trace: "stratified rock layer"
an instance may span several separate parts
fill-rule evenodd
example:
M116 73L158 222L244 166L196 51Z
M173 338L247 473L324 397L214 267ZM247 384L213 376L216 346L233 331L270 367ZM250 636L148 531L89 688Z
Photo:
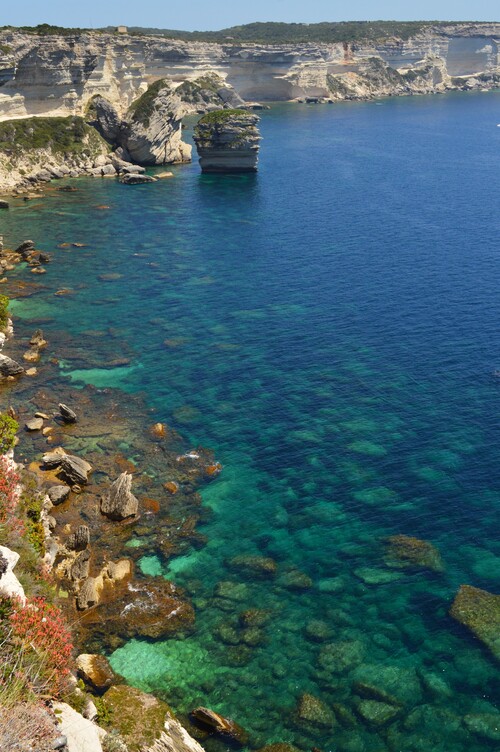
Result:
M200 165L203 173L236 173L255 172L257 167L260 136L257 126L259 118L242 110L219 110L208 114L201 118L194 131L194 138L199 156Z

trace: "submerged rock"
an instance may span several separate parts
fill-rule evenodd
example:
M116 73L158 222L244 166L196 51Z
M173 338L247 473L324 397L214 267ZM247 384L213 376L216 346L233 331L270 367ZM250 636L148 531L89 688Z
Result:
M131 493L132 475L124 471L111 486L107 495L101 499L101 512L110 519L120 521L133 516L137 515L138 507L138 499Z
M243 110L236 109L232 110L220 110L209 113L201 118L194 131L194 138L198 152L201 169L205 173L236 173L255 172L257 168L260 135L257 126L260 118Z
M214 711L204 707L198 707L191 712L192 719L203 728L209 729L213 733L226 737L243 745L247 742L248 736L244 729L232 720L224 717Z
M229 559L228 564L232 570L234 569L258 576L274 576L277 570L277 565L273 558L256 555L239 555Z
M500 661L500 596L468 585L461 585L450 610L450 615L456 620L465 626L482 642L487 646L495 657Z
M425 568L437 572L441 572L445 569L439 552L434 545L426 541L411 536L403 535L396 535L387 538L387 554L389 559L389 563L394 566L408 567L415 566Z
M335 721L335 716L332 710L322 701L309 693L305 693L300 697L296 712L297 720L299 724L311 724L315 726L319 726L330 727L334 725Z
M369 726L376 727L384 726L393 721L397 717L400 712L398 708L388 704L374 700L361 700L357 706L357 711L362 720L366 722Z

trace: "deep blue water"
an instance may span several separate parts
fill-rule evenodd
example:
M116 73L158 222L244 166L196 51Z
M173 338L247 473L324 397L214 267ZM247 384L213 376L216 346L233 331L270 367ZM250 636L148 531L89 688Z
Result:
M78 191L19 206L2 219L2 233L13 244L30 236L59 260L42 280L48 289L75 288L75 295L58 298L45 294L20 302L14 310L21 317L55 317L45 330L109 330L127 340L136 353L131 368L62 370L71 379L143 392L165 422L176 426L191 442L212 446L225 468L203 495L212 517L201 529L209 538L207 547L164 564L144 550L143 571L175 578L190 591L197 609L197 630L190 638L153 644L133 642L113 654L113 665L133 683L158 692L182 713L201 703L234 718L251 732L252 747L274 740L339 752L421 751L474 752L496 748L492 733L472 731L469 716L495 714L494 658L446 614L461 582L497 592L500 557L498 541L500 383L492 374L499 366L500 221L499 217L500 93L413 98L318 107L280 105L262 114L261 164L256 176L200 176L197 164L175 168L175 178L144 186L122 186L110 180L78 180ZM440 573L387 566L384 537L401 533L422 538L438 547L446 568ZM360 710L359 681L390 694L399 711L382 726L370 725ZM277 563L277 575L263 579L229 561L239 553L270 557ZM294 709L304 691L323 702L319 725L299 720ZM249 632L239 614L254 607L268 612L268 623ZM64 241L88 243L88 249L56 250ZM100 274L121 273L119 280L101 281ZM290 588L298 576L305 589Z

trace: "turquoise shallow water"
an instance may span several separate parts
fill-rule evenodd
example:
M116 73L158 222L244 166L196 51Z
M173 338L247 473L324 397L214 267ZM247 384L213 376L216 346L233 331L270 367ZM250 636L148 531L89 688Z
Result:
M383 750L477 752L496 748L492 732L472 730L465 716L497 713L494 659L446 614L459 585L465 582L497 593L500 556L498 543L500 382L491 375L499 365L499 254L498 173L500 93L407 99L330 107L280 106L262 114L262 159L257 176L200 176L197 165L175 168L175 179L132 188L106 180L77 181L78 190L14 208L1 218L3 235L14 244L30 236L57 261L42 280L49 290L73 288L70 296L36 295L14 306L19 317L43 319L46 332L100 330L127 343L135 353L131 365L113 369L96 368L88 352L89 368L60 363L62 372L71 379L143 393L164 420L193 441L212 447L225 467L221 476L202 493L211 518L201 529L209 541L205 548L165 562L144 551L143 572L173 578L189 590L197 610L197 631L186 639L159 643L131 642L112 656L113 665L134 684L159 693L180 713L202 703L234 718L249 731L252 748L271 741L289 741L304 749L378 752ZM445 567L443 573L387 567L384 537L401 533L426 539L439 548ZM360 683L389 694L397 712L381 727L362 720ZM277 573L262 575L230 560L239 555L271 557ZM313 724L297 718L296 706L305 691L322 702ZM56 249L66 241L86 243L87 248ZM249 627L248 609L261 609Z

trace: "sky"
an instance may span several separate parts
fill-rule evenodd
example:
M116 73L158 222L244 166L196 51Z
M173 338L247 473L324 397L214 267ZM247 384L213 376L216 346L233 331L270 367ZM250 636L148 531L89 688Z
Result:
M322 21L371 20L480 20L500 21L500 3L496 0L418 0L412 3L395 0L352 0L340 3L329 0L253 0L246 2L235 0L148 0L86 0L79 2L67 0L19 0L19 2L3 2L0 12L0 25L36 25L40 23L48 23L62 26L91 28L112 25L140 26L189 30L214 30L256 21L279 21L312 23Z

